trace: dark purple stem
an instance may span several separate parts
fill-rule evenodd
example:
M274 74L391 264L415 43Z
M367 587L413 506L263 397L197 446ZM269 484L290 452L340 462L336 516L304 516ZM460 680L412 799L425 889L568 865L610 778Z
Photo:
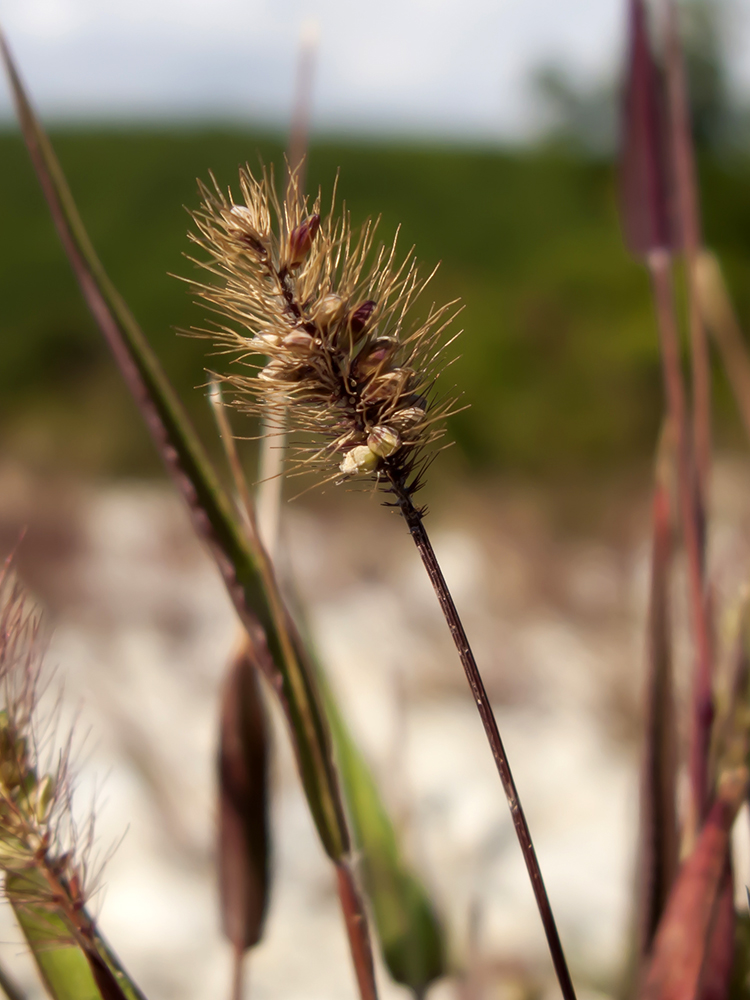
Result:
M526 818L518 794L493 711L481 676L459 615L422 521L422 513L414 506L408 491L398 477L387 473L400 509L421 557L440 604L463 666L488 739L503 787L542 921L556 974L565 1000L576 1000L575 992Z

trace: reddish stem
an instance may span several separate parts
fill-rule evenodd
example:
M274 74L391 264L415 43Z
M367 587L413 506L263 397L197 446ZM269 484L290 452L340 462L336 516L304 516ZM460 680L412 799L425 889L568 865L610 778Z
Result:
M672 524L666 469L662 472L663 461L658 460L653 501L653 535L648 630L648 654L645 720L645 749L642 774L640 863L641 885L639 940L641 963L648 955L678 869L679 845L676 812L676 738L672 670L669 594L672 554L671 547Z
M703 567L700 517L693 477L689 428L679 351L679 338L674 306L670 256L666 250L653 250L647 258L651 274L660 338L668 411L677 435L678 488L683 537L686 551L692 626L696 660L694 674L689 759L689 770L693 803L692 828L697 830L707 806L708 761L713 710L712 683L712 654L707 604L703 584Z
M344 861L336 863L336 870L339 895L354 964L361 1000L377 1000L377 991L371 945L363 902L348 862Z
M414 505L404 485L395 475L389 474L389 480L403 516L419 552L450 630L482 721L503 787L542 921L556 974L565 1000L577 999L526 818L518 794L490 701L458 612L422 521L422 515Z

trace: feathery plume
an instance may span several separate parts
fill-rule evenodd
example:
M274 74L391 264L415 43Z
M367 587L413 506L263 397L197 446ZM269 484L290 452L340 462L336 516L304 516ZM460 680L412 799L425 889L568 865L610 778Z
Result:
M347 214L322 217L320 192L311 207L293 175L283 206L275 193L273 173L264 170L259 180L245 167L239 171L244 204L236 204L217 186L200 185L204 205L193 216L199 232L190 237L209 254L209 261L195 261L221 280L215 284L189 282L213 311L233 323L196 332L213 338L228 353L236 352L239 362L258 371L223 376L235 391L235 404L250 414L272 413L284 402L293 433L290 473L322 469L327 480L357 478L396 482L411 495L419 486L421 474L430 457L425 453L444 433L444 420L454 409L455 400L436 398L435 381L445 345L444 332L455 315L454 302L430 308L423 322L413 320L410 309L431 278L421 279L412 252L399 262L395 238L390 248L374 246L377 222L368 221L356 237Z

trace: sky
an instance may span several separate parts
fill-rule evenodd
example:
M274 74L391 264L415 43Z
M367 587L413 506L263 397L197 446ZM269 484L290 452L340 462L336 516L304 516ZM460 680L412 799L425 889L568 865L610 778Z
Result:
M290 117L301 37L318 36L311 109L313 129L329 131L385 132L505 140L532 136L542 120L529 80L538 67L560 65L582 84L610 78L621 60L625 0L124 0L0 0L0 20L41 113L49 119L263 121L285 127ZM734 15L732 65L738 85L750 95L750 0L725 0ZM7 88L0 84L0 120L12 116Z

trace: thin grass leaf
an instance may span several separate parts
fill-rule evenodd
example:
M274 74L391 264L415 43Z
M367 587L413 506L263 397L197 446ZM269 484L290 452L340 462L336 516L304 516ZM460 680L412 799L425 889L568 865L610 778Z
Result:
M679 846L676 810L677 739L672 669L671 619L669 601L672 554L673 519L670 508L670 487L674 477L674 454L673 433L667 423L663 431L656 466L652 520L651 580L647 632L647 659L644 752L641 789L641 822L639 915L638 919L641 961L649 952L678 868Z
M62 911L30 901L30 884L38 880L43 894L44 888L37 873L30 872L23 875L6 876L5 891L31 952L48 993L56 1000L145 1000L143 994L129 978L117 960L99 936L93 921L86 915L85 923L92 928L92 936L85 938L76 933Z
M57 229L87 303L100 328L139 407L168 470L190 510L196 532L208 542L237 611L257 650L258 660L280 700L289 723L303 785L324 848L332 859L338 859L348 851L348 838L331 758L327 728L319 705L312 671L292 625L284 613L283 606L268 595L270 568L258 565L240 524L181 405L137 323L108 278L90 242L57 159L25 93L4 38L0 34L0 48L12 86L22 132Z
M28 944L48 994L55 1000L103 1000L95 981L88 961L62 919L41 908L33 908L27 905L19 906L14 905L14 911L20 927ZM13 900L13 884L7 887L9 898Z
M242 961L245 951L260 941L268 900L269 878L269 851L267 801L268 732L256 668L249 648L244 645L230 664L223 690L220 727L218 851L220 904L223 932L233 946L235 957L234 995L239 999L242 994Z
M53 150L29 102L4 39L0 33L0 50L9 75L22 131L54 221L85 298L138 405L167 468L190 511L196 533L209 544L236 610L252 643L256 662L263 670L278 698L287 720L305 794L323 847L340 872L350 852L350 839L332 758L330 737L316 685L313 666L285 607L271 565L256 538L254 547L248 538L247 528L235 514L182 407L136 321L109 280L93 250ZM356 885L348 894L358 905L343 907L361 1000L375 1000L377 995L366 917L357 899Z
M669 248L670 236L667 167L664 142L663 101L660 76L651 51L644 5L642 0L629 0L629 47L622 117L622 141L620 153L620 202L622 227L626 245L635 256L644 256L655 250Z
M331 692L325 686L326 704L355 841L361 853L360 871L371 906L384 960L393 978L411 989L416 997L422 997L430 983L446 973L446 946L442 927L426 889L404 860L393 824L383 804L370 769L353 741Z
M744 767L724 773L715 799L700 832L695 848L689 857L684 861L654 940L652 956L639 996L640 1000L698 1000L706 967L706 961L712 942L730 849L730 834L737 812L747 793L747 771Z

